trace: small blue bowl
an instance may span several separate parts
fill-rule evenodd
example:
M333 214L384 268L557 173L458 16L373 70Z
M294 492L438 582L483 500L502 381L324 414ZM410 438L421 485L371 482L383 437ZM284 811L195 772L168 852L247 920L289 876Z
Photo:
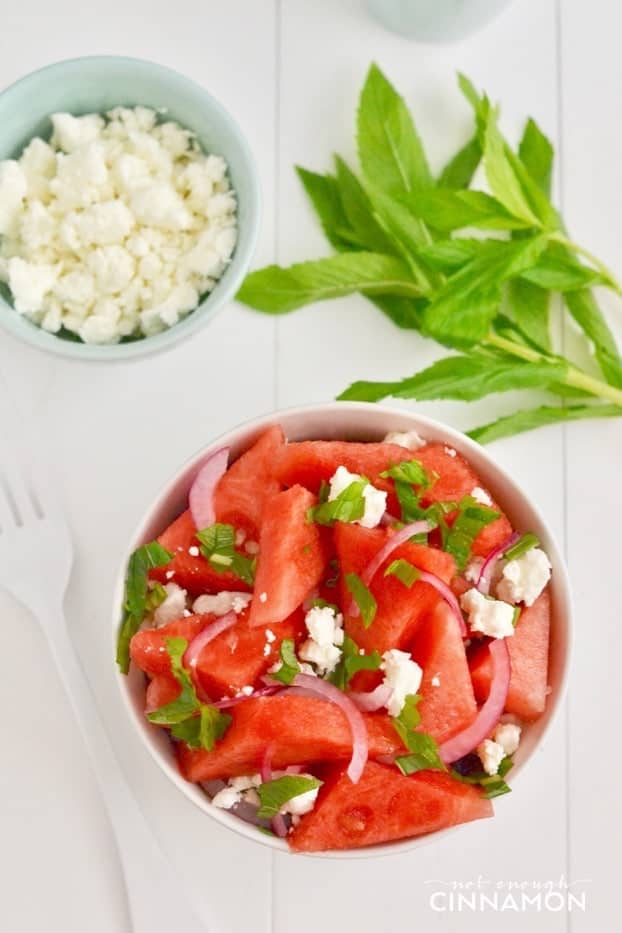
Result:
M193 334L210 320L236 292L248 268L256 242L260 216L260 193L258 176L252 153L238 126L221 105L200 86L173 70L148 61L116 56L96 56L63 61L43 68L24 77L0 94L0 159L17 158L32 137L50 138L52 128L50 114L61 111L76 115L105 112L116 106L144 106L156 109L165 108L167 117L194 131L205 152L222 155L228 164L231 182L238 199L238 240L231 262L213 290L196 309L168 330L155 335L113 345L90 345L46 332L17 312L0 295L0 326L10 333L37 348L73 359L120 360L151 354L168 348Z

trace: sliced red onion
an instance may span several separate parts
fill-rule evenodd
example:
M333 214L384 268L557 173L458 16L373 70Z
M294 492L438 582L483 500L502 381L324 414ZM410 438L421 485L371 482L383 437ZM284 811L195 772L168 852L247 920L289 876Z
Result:
M483 595L488 595L495 565L500 556L512 546L520 537L520 533L514 532L507 540L492 550L487 556L481 566L477 582L476 587Z
M348 697L353 701L359 710L366 712L374 712L383 707L390 700L393 690L389 685L382 683L370 692L352 692L348 693Z
M468 633L461 609L457 599L450 586L437 576L429 572L420 570L419 573L419 580L428 584L434 588L451 609L459 626L460 631L463 637L466 637Z
M212 704L214 706L219 709L227 709L235 706L244 701L270 695L277 693L283 689L282 685L273 684L254 690L252 694L228 697Z
M492 663L492 677L489 695L479 711L474 721L465 729L442 744L439 750L441 759L446 763L451 763L474 751L480 743L490 735L499 721L505 707L511 675L511 664L506 639L493 639L489 644Z
M194 678L199 657L204 647L220 634L234 625L238 618L235 612L232 611L213 622L207 625L194 637L188 646L184 654L183 661L184 666L189 670Z
M334 703L342 710L348 721L352 736L352 754L347 773L353 784L358 783L365 767L368 757L368 736L365 722L360 711L350 698L336 687L323 679L306 674L297 674L293 681L294 688L301 688L316 696Z
M386 510L381 519L380 524L383 526L390 526L395 524L399 522L399 519L394 516L388 512Z
M222 448L210 456L205 462L199 471L190 489L189 496L189 507L196 529L201 530L215 523L215 515L213 498L215 489L219 481L226 471L230 448Z

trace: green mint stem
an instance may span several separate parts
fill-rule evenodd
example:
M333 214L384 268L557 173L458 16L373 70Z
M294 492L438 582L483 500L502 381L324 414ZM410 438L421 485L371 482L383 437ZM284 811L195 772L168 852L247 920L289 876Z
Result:
M594 378L569 363L567 373L563 381L566 385L586 391L595 397L605 399L617 405L622 407L622 390ZM512 355L530 362L542 362L547 360L547 356L530 348L495 334L490 334L486 340L487 344Z
M617 294L622 295L622 285L609 268L591 252L581 245L576 243L560 233L551 235L551 240L561 244L571 251L580 255L590 263L606 280L608 284Z

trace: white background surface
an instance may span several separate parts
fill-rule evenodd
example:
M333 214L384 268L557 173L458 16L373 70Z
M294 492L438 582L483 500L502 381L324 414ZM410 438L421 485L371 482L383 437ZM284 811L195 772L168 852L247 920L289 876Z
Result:
M498 802L496 820L475 825L449 842L379 861L334 862L275 856L210 823L165 781L126 723L112 676L109 607L119 554L138 517L171 471L198 447L239 421L279 406L330 399L354 378L396 378L435 358L437 347L392 326L361 297L310 308L277 322L233 305L191 343L153 359L110 366L83 365L45 357L2 336L0 369L21 412L34 426L59 475L77 545L77 561L67 603L73 634L126 770L159 836L218 933L413 930L532 930L550 933L617 930L620 753L617 660L622 646L618 597L621 423L616 421L555 427L495 444L493 454L514 474L541 507L567 549L576 595L576 648L567 708L514 793ZM384 31L368 17L360 0L174 0L113 0L88 6L75 0L23 0L3 10L0 40L0 87L52 60L94 53L119 53L149 58L177 68L206 86L240 120L257 158L266 205L256 264L305 258L327 250L291 168L295 162L323 171L335 149L352 158L355 101L369 61L376 59L412 104L435 167L466 137L469 114L454 84L458 68L503 102L506 129L514 135L529 113L540 121L559 151L557 184L565 218L573 234L620 271L622 131L619 116L622 12L615 0L520 0L476 37L448 47L416 45ZM2 743L0 777L0 928L7 933L124 933L129 930L119 869L94 780L35 622L0 593ZM587 879L588 913L470 914L433 913L428 904L430 879L551 880L563 874L573 880ZM425 404L420 409L465 429L515 407L516 399L508 394L473 405Z

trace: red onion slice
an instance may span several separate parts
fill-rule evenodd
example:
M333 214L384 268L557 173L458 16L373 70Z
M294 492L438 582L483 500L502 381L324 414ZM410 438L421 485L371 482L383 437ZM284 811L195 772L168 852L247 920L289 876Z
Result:
M297 674L293 681L294 688L301 688L309 691L309 693L334 703L342 710L348 721L352 736L352 754L347 773L351 781L355 784L359 781L365 767L368 757L368 738L367 729L362 714L352 700L335 686L320 678L305 674Z
M183 664L190 672L194 678L199 657L204 647L220 634L234 625L237 621L237 614L232 611L204 627L192 640L186 649L183 659Z
M393 691L391 687L383 683L379 685L370 692L352 692L348 693L348 697L352 700L359 710L366 712L374 712L383 707L389 701Z
M467 629L461 609L457 599L450 586L434 574L420 570L418 579L433 587L447 604L452 611L458 624L461 633L463 637L467 637Z
M441 759L446 763L454 762L475 750L479 744L491 734L504 710L509 687L511 672L511 664L506 639L493 639L489 644L492 663L492 677L490 691L487 699L480 709L474 721L465 729L442 744L439 750Z
M199 471L190 489L189 496L189 507L196 529L201 530L215 523L215 515L213 498L215 489L220 479L226 473L230 448L222 448L210 456L205 462Z
M488 595L495 565L500 556L512 546L520 537L519 532L514 532L506 541L499 545L490 552L485 559L481 567L477 582L476 587L482 594Z

